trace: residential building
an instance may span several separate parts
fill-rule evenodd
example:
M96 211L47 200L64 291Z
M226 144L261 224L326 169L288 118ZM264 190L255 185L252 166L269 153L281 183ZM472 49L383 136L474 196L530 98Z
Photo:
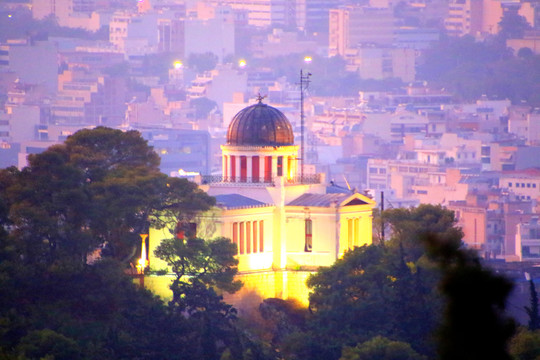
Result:
M540 260L540 224L538 221L538 217L532 217L529 222L517 224L516 243L516 253L520 261L536 261Z
M365 44L374 44L378 46L386 47L391 46L394 42L395 20L391 8L375 8L364 6L345 6L338 9L331 9L329 16L329 56L345 56L348 49L355 48L360 45Z
M58 59L58 50L53 42L45 40L36 40L30 37L29 39L13 40L8 40L8 42L0 45L0 70L5 71L10 71L16 73L20 82L27 84L32 84L44 86L50 93L54 94L57 89Z
M346 67L348 71L357 72L360 77L364 79L373 79L380 80L390 78L398 78L405 82L411 82L415 80L416 74L415 70L416 64L416 50L409 48L400 48L376 46L371 44L348 48L343 55L347 64Z

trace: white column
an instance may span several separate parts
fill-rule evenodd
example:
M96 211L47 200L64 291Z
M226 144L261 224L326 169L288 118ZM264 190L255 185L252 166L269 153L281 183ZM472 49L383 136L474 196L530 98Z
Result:
M288 168L289 156L285 155L283 157L283 176L286 178L284 179L288 179Z
M226 163L227 169L227 174L228 178L227 181L230 181L231 176L232 166L231 156L229 154L227 157L227 165Z
M227 164L227 157L226 155L222 155L222 175L224 179L227 175L227 169L228 171Z
M272 178L275 178L277 175L277 156L272 156Z

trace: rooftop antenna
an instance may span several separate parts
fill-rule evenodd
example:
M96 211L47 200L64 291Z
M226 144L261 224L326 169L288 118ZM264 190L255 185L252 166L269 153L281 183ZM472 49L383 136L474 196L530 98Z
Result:
M304 91L308 88L310 81L309 79L312 74L308 72L304 74L303 70L301 68L300 73L300 107L301 115L300 113L301 127L301 158L300 156L301 164L301 182L304 178L304 162L305 154L304 156L305 148L304 144L305 140L305 127L304 122L305 124L304 105Z
M259 92L256 98L256 99L260 105L261 102L262 104L262 100L268 96L266 95L262 96L260 92Z

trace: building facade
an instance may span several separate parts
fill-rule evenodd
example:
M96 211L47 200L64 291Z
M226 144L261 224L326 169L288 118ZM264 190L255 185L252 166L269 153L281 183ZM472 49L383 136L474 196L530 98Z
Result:
M232 120L228 128L227 143L222 146L222 176L203 176L199 178L200 188L217 199L217 208L200 216L196 222L197 236L207 239L223 235L237 245L240 278L245 284L240 292L226 299L240 308L257 306L263 298L273 297L298 300L306 305L308 292L305 283L307 276L322 266L330 266L348 250L372 243L372 209L375 204L370 198L355 192L332 192L325 184L322 174L304 174L298 154L299 146L295 145L292 127L287 118L277 109L262 103L260 98L259 102L240 111ZM151 253L168 231L150 229ZM167 266L155 259L150 259L150 266L158 268Z

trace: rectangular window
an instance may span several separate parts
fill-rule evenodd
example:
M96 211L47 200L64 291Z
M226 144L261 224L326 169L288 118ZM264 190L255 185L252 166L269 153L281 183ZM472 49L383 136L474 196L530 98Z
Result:
M236 157L235 155L231 155L230 157L231 165L231 173L230 175L232 180L234 181L236 177Z
M508 187L512 187L512 183L510 181L508 184Z
M261 220L259 222L259 252L264 252L264 222L265 221Z
M531 186L531 184L529 183L527 183L527 188L530 188Z
M310 219L306 219L305 222L305 247L304 251L307 252L311 252L312 250L312 220Z
M240 251L240 255L243 255L245 251L244 248L245 248L244 235L244 222L240 222L239 225L239 239Z
M249 221L245 223L245 228L246 246L246 253L249 254L251 253L251 221L250 223Z
M238 247L238 223L236 222L233 223L232 234L233 242L237 247L237 255L239 250Z
M270 156L266 156L265 159L265 182L271 182L272 178L272 157Z
M259 156L253 156L252 159L252 175L251 173L252 181L253 183L259 182L259 164L260 164L259 160Z
M258 227L257 221L253 221L252 231L253 247L253 253L257 253L258 251L258 233L257 229L258 231L257 225Z
M278 156L277 159L277 176L283 176L283 156Z
M240 181L242 182L246 182L247 178L247 160L246 156L240 156Z

